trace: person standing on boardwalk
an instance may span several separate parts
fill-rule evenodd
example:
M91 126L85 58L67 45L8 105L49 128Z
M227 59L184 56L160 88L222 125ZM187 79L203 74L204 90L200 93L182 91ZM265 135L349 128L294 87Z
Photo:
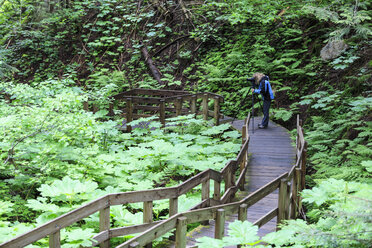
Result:
M253 78L256 86L256 88L258 84L258 89L256 89L252 88L252 93L260 94L262 95L263 103L263 114L264 116L261 123L257 126L261 129L268 128L269 116L269 111L271 103L271 99L272 101L274 99L274 95L271 86L269 82L269 78L268 76L263 74L264 73L254 73L252 79L253 81Z

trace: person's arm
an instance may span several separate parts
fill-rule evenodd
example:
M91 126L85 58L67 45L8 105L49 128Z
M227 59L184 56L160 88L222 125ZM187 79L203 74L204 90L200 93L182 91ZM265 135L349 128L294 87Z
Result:
M262 87L262 80L259 85L259 88L257 89L252 90L252 92L259 94L261 93Z

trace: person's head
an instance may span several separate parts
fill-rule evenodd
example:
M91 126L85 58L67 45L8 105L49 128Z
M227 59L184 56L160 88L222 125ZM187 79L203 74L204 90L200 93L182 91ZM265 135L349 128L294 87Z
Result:
M255 79L255 83L258 84L259 84L259 83L261 80L265 75L262 73L257 72L253 74L253 78Z

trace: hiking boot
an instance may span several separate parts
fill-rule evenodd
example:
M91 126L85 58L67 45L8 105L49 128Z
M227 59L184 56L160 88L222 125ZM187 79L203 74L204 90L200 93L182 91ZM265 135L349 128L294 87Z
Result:
M267 127L268 126L264 126L260 124L258 126L259 129L266 129Z

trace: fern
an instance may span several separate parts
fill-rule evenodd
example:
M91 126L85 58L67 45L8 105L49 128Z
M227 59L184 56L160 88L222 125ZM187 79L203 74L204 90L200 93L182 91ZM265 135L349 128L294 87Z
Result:
M358 38L363 39L368 39L372 34L372 29L367 25L362 23L371 20L370 13L366 10L367 6L363 3L359 3L359 1L356 1L355 5L343 5L340 7L334 9L336 10L331 10L330 8L310 6L305 6L303 9L306 13L314 15L318 19L322 21L328 21L337 25L339 28L329 33L329 36L333 39L342 39L347 36L354 32Z

